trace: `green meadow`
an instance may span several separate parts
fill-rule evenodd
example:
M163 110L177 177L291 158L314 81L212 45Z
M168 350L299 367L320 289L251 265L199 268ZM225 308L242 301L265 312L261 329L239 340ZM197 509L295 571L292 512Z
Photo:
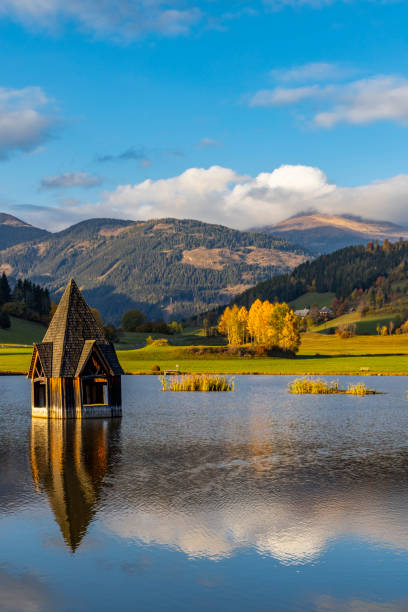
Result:
M363 318L361 316L358 312L349 313L328 321L318 326L314 327L313 331L326 333L330 329L351 324L355 324L357 334L368 335L373 335L377 334L377 326L388 326L391 321L396 321L398 313L390 311L392 312L382 312L368 315Z
M12 317L10 317L11 325L9 329L0 329L0 346L7 344L32 345L33 342L40 342L42 339L46 331L46 327L38 323Z
M328 306L328 308L336 297L334 293L325 292L325 293L312 292L308 292L290 302L291 307L295 310L299 309L299 310L307 307L310 308L315 304L320 307Z
M302 344L298 355L294 358L278 358L242 356L225 353L207 353L211 346L223 344L223 338L205 338L198 329L193 329L182 335L168 337L169 345L162 346L152 345L145 346L147 334L124 335L117 346L119 359L126 373L141 374L152 372L152 366L159 366L161 370L177 370L188 373L233 374L293 374L297 375L318 374L338 375L343 374L395 374L408 375L408 335L379 336L375 335L362 335L344 339L334 335L312 332L302 333ZM37 324L20 321L20 326L10 330L2 330L0 345L0 373L25 373L29 367L31 355L31 342L41 340L45 329ZM6 340L9 331L10 343Z
M295 358L244 357L225 354L192 354L190 347L174 346L157 347L153 345L138 349L118 352L119 358L125 371L129 373L150 373L152 366L157 365L163 370L176 370L194 373L247 374L375 374L408 374L408 336L357 336L345 339L333 336L309 332L303 335L301 349Z

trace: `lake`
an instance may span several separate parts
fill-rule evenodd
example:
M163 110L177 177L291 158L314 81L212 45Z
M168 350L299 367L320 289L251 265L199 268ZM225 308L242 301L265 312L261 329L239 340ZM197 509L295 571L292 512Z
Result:
M367 377L367 385L387 394L365 397L343 396L294 396L285 392L290 377L236 376L234 393L163 393L156 376L123 377L123 419L66 422L31 419L29 382L21 377L0 377L0 612L208 611L408 611L408 417L407 380L403 377ZM362 377L338 377L342 387Z

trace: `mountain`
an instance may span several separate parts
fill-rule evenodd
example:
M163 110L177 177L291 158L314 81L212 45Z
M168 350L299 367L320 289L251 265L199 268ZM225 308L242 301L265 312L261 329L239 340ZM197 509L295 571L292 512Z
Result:
M221 303L228 303L234 295L276 274L289 271L312 255L305 249L291 244L284 239L253 232L243 232L216 225L190 220L164 219L138 222L108 219L90 219L57 233L47 233L39 238L8 246L0 242L0 268L16 277L26 277L49 288L57 300L71 276L75 279L91 305L99 309L107 321L118 322L125 311L131 308L139 308L152 318L184 316L211 308Z
M290 218L275 225L259 227L252 230L277 236L297 244L312 251L317 254L328 253L351 245L366 244L371 241L387 239L391 241L395 241L401 238L408 239L408 228L397 225L389 222L368 220L360 217L347 215L328 215L317 213L301 214Z
M25 242L45 238L49 235L49 232L32 226L13 216L5 213L0 213L0 249L4 249Z

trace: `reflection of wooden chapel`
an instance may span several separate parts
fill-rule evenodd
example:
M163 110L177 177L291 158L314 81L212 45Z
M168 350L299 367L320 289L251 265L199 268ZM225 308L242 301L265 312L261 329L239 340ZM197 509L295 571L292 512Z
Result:
M119 456L119 445L120 423L119 419L65 420L48 420L33 418L32 423L30 441L30 456L33 478L37 491L44 490L47 495L56 521L67 545L75 553L98 509L104 479L114 468Z
M77 418L121 416L121 376L123 372L118 360L112 343L107 340L74 281L70 280L42 342L34 345L32 360L28 376L31 380L32 392L32 416L58 418Z

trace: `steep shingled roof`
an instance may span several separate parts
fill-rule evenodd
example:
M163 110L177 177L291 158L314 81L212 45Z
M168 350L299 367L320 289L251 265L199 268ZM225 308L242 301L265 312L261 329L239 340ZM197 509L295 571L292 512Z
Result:
M85 343L90 347L90 341L94 341L100 349L112 373L116 375L122 375L123 371L118 361L113 345L106 339L102 330L97 323L90 309L77 286L75 281L71 279L63 295L42 342L36 346L41 358L42 348L46 345L52 344L52 377L75 377Z

